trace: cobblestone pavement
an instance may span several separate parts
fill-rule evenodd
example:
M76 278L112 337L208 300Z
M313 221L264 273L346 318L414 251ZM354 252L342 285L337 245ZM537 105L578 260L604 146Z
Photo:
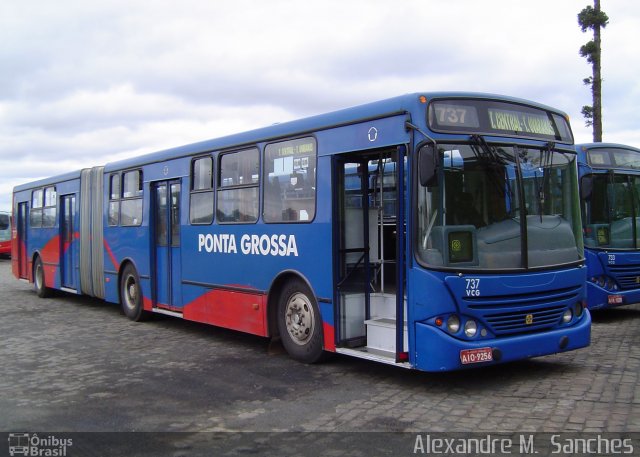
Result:
M30 285L12 278L9 260L0 260L0 362L0 431L31 430L85 431L157 431L166 432L241 431L272 432L276 431L495 432L640 432L640 305L595 313L591 348L505 365L444 374L423 373L336 355L320 365L303 365L292 360L278 347L270 347L266 339L162 316L145 323L132 323L121 314L118 306L89 298L61 294L49 299L38 299Z

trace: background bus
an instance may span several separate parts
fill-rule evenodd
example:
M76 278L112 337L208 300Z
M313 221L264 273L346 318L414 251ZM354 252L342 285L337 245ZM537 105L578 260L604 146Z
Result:
M587 295L589 308L596 309L640 302L640 150L629 146L608 143L579 144L575 147L578 153L584 229L585 247L588 271L588 280Z
M19 186L14 191L15 238L13 268L15 276L32 281L40 297L55 289L99 297L122 305L125 314L134 321L159 313L281 339L288 353L297 360L314 363L326 352L336 352L410 368L435 371L498 363L579 348L590 343L590 315L583 310L585 274L574 146L566 115L545 106L507 97L480 94L436 93L412 94L142 156Z
M11 256L11 226L10 213L0 212L0 256Z

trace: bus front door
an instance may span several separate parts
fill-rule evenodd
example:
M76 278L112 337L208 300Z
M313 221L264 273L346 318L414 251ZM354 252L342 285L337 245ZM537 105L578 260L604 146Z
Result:
M180 203L181 185L179 180L172 180L152 183L154 201L153 205L154 247L154 270L153 274L154 294L154 307L171 311L181 311L181 299L180 224Z
M402 211L404 191L404 146L377 151L337 156L334 163L334 246L338 247L334 255L334 272L336 312L336 347L363 352L396 362L400 360L406 350L404 279L404 215Z
M75 264L74 260L77 255L77 243L74 242L75 234L75 194L65 195L61 197L60 226L60 243L61 241L60 251L61 281L62 287L75 289Z

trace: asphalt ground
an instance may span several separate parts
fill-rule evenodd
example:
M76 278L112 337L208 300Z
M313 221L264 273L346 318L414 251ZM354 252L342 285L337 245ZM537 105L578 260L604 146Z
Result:
M118 306L93 299L61 293L47 299L38 298L30 285L11 276L10 260L0 260L0 429L10 444L18 440L17 433L38 433L39 440L59 436L75 437L74 447L66 449L66 455L218 455L403 455L420 449L415 440L418 435L467 437L505 434L516 438L562 433L571 436L608 436L635 439L634 455L640 452L640 304L593 313L592 344L586 349L508 364L450 373L425 373L337 355L320 364L306 365L291 360L280 346L258 337L163 316L138 324L125 319ZM0 456L10 451L0 440Z

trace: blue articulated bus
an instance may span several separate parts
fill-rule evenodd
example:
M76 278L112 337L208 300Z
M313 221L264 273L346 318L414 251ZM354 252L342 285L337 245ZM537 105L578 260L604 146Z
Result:
M587 301L589 309L599 309L640 302L640 150L629 146L608 143L577 144L584 231L586 265L588 269Z
M158 313L279 339L293 359L305 362L316 362L328 351L431 372L489 365L586 347L590 340L590 314L584 309L586 272L580 214L576 158L571 131L565 114L543 105L509 97L468 93L412 94L163 151L19 186L14 191L13 271L16 277L33 282L38 295L45 296L53 289L98 297L121 305L125 314L136 322Z

